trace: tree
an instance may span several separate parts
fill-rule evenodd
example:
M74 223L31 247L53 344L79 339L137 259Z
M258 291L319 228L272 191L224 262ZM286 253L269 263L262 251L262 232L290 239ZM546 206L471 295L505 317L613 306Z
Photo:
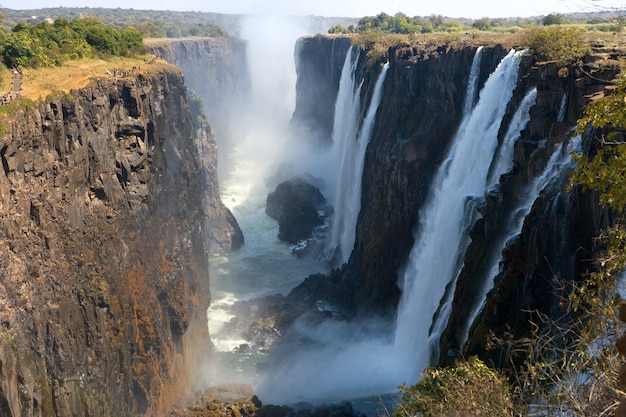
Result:
M531 37L527 40L528 46L534 57L539 60L551 61L555 61L558 66L562 67L574 65L580 61L582 57L591 52L591 46L584 40L583 36L584 30L579 28L555 26L551 26L542 28L534 32Z
M350 33L350 30L342 25L339 24L329 29L328 32L330 34L346 34Z
M12 68L20 66L27 66L29 61L35 54L31 37L24 31L20 30L8 37L2 50L4 63L8 68Z
M548 15L543 18L542 22L544 26L555 25L560 25L565 23L565 19L563 15L557 13L553 13Z
M482 31L486 31L490 29L491 28L490 19L485 17L482 18L477 20L471 25L475 28Z

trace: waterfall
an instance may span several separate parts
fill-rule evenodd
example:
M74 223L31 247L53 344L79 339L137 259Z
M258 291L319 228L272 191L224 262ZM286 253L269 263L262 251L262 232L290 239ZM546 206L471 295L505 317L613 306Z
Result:
M502 142L497 156L493 162L489 179L488 188L489 189L498 184L501 175L510 172L513 167L513 162L514 146L521 134L521 132L527 125L530 119L530 108L536 103L537 91L534 87L525 97L522 101L512 120Z
M567 95L564 93L561 100L558 117L557 118L557 122L561 123L564 121L566 113L567 107Z
M462 346L467 340L469 336L469 329L475 319L484 306L485 299L487 294L493 285L493 281L499 272L502 256L502 252L510 241L516 237L521 233L525 218L529 214L534 203L544 189L560 177L562 172L566 169L571 167L571 153L579 150L581 141L581 137L577 136L570 141L569 145L565 149L560 143L551 156L542 174L528 185L519 204L513 211L507 223L505 236L500 238L493 253L497 255L492 262L487 275L483 283L479 298L480 302L469 311L468 318L465 328L463 330L463 337L459 341L459 346Z
M348 259L354 245L357 219L360 209L362 175L366 149L369 142L382 92L382 87L389 67L388 63L384 65L375 85L368 109L360 130L358 130L360 112L360 97L363 81L356 87L355 69L358 62L358 55L350 48L344 62L336 104L332 138L333 142L333 147L332 151L336 169L335 180L334 213L330 231L330 239L328 249L328 259L336 257L339 264L345 263Z
M408 377L413 377L430 362L429 328L447 286L458 274L460 267L459 262L465 250L463 243L467 236L467 225L463 224L467 202L486 193L488 172L498 144L497 137L500 125L517 80L520 53L511 50L488 79L479 95L478 102L472 111L465 116L447 158L438 170L425 204L420 213L420 223L416 231L415 243L411 251L401 282L403 292L399 307L394 345L396 354L407 366Z
M506 133L491 164L489 179L487 182L486 190L490 190L498 183L500 176L510 171L513 166L513 152L515 142L519 139L521 132L526 126L530 118L530 108L535 104L537 92L537 89L532 89L525 97L520 104L510 123ZM452 285L446 291L446 297L438 313L429 338L433 347L434 356L438 356L438 342L441 335L447 326L448 320L452 311L452 304L456 287L456 282L463 266L456 268L456 274L453 279ZM464 233L467 233L477 219L479 215L476 209L479 201L482 201L482 196L468 200L469 203L465 209L464 220ZM466 236L462 244L462 250L463 254L469 243L469 237Z
M471 68L470 73L464 106L464 116L468 115L473 109L475 104L478 85L478 81L480 74L480 67L482 60L482 55L483 45L477 48L474 56Z

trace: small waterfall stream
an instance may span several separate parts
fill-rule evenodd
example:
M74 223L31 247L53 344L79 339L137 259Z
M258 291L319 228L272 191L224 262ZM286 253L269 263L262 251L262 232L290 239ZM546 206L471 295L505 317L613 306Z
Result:
M354 246L357 220L361 203L361 181L366 149L369 142L382 92L383 85L389 66L388 62L384 65L375 85L368 109L359 132L358 128L361 111L360 99L363 80L357 86L355 71L359 56L351 47L348 52L344 63L336 105L332 139L333 143L332 154L336 171L334 194L334 212L330 230L330 236L327 257L336 259L339 266L347 261Z
M500 270L500 262L502 258L502 253L508 243L521 233L525 218L529 214L534 203L542 191L560 177L565 170L571 167L571 153L579 151L581 136L572 139L566 148L560 143L551 156L542 174L531 182L523 192L523 196L518 206L513 210L507 223L505 235L499 239L493 251L494 258L482 285L479 302L469 309L462 339L458 341L461 347L468 339L470 327L482 309L488 292L492 288L494 279Z

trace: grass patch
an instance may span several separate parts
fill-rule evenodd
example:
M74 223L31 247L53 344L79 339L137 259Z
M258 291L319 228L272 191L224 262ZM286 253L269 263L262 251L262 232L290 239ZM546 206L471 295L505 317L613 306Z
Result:
M23 79L21 97L33 100L42 100L51 95L56 95L60 93L69 94L71 90L85 87L91 82L97 79L112 78L106 74L107 69L112 72L115 67L127 71L134 67L139 67L138 73L148 75L163 71L167 68L178 70L173 66L160 59L148 64L144 58L150 60L154 57L147 57L130 58L116 57L105 60L101 59L84 59L67 61L61 67L43 68L24 68L23 73ZM7 70L6 75L2 71L2 84L4 91L10 91L11 73Z

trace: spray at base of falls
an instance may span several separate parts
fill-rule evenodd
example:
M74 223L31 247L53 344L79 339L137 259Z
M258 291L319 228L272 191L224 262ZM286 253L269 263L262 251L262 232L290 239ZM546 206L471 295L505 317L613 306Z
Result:
M314 324L307 323L304 319L297 322L291 332L300 334L294 339L309 341L305 344L298 344L296 355L290 354L282 355L280 363L262 379L257 389L259 396L269 403L295 403L301 401L330 401L394 391L399 383L396 373L388 335L389 323L375 323L349 324L330 321ZM331 240L333 249L339 247L342 262L346 262L354 243L357 217L360 209L361 181L366 147L369 141L389 64L383 66L375 84L369 106L360 130L357 129L360 110L360 94L362 82L357 86L354 74L359 55L349 50L344 64L336 106L335 124L333 136L334 143L332 155L337 164L338 175Z

